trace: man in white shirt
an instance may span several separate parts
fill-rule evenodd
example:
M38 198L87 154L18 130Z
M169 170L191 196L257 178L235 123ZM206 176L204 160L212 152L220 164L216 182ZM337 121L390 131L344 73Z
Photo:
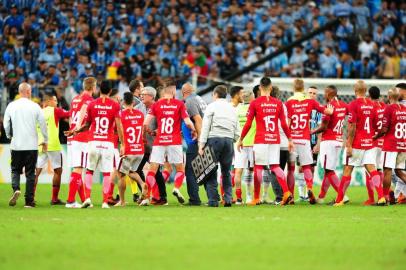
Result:
M201 132L199 140L199 154L203 155L203 149L206 145L211 146L216 156L216 159L220 164L223 181L223 186L225 194L224 202L224 207L231 207L232 201L232 186L230 173L234 151L234 144L240 136L240 127L235 108L226 100L227 92L227 88L223 85L219 85L214 90L213 94L214 102L208 105L204 114ZM218 207L218 201L219 197L217 187L217 174L213 173L207 181L206 186L206 190L208 198L208 207Z
M14 192L9 202L9 206L15 206L21 193L20 188L20 177L24 168L26 179L25 206L29 208L35 207L34 198L35 170L38 154L38 145L37 124L38 124L44 139L42 144L43 152L47 151L48 136L47 132L47 128L43 113L39 105L31 101L31 86L26 83L22 83L18 86L20 98L12 102L7 106L4 117L4 127L6 135L11 141L10 147L11 151L11 169L12 187Z

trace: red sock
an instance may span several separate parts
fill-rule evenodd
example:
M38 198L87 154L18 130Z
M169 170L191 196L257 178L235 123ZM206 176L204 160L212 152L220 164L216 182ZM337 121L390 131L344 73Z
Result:
M241 188L236 188L236 195L237 199L242 199L242 192Z
M338 188L339 188L340 181L337 175L336 175L334 171L330 171L326 173L328 178L329 182L336 192L338 192Z
M86 171L84 187L85 198L87 199L91 197L92 180L93 178L93 171L88 170Z
M384 175L384 174L382 170L378 171L378 172L380 176L381 184L383 187Z
M295 180L294 176L295 166L294 164L290 164L288 167L287 182L288 187L290 192L292 193L292 197L294 194Z
M83 179L79 179L78 184L78 193L80 198L83 204L83 202L84 202L86 198L85 194L84 187L82 180Z
M368 200L370 201L374 201L374 197L373 184L371 180L371 176L370 175L366 170L365 174L366 180L366 185L368 196Z
M341 202L344 198L345 193L351 181L351 176L342 176L338 190L338 194L336 199L336 203L337 203Z
M260 190L262 181L263 173L263 166L261 165L254 165L254 198L255 200L259 200L260 196Z
M111 186L111 178L110 173L103 173L103 202L106 203L108 202Z
M148 197L150 197L151 193L151 192L153 188L156 184L155 176L155 172L151 171L149 171L146 178L146 182L148 190Z
M322 181L321 188L320 192L318 197L321 199L325 198L327 192L330 186L330 183L329 178L326 172L325 174Z
M75 200L76 193L78 190L78 181L82 181L81 179L81 175L75 172L72 172L70 178L69 189L67 202L69 203L73 203Z
M235 187L235 169L231 171L231 175L232 187Z
M390 188L383 188L383 194L386 199L389 200L389 196Z
M112 199L113 197L114 189L115 185L113 181L111 180L109 192L108 196L109 194L109 199Z
M161 199L160 198L160 195L158 185L154 185L152 188L152 197L156 199L157 200Z
M279 165L274 164L272 165L271 166L271 171L275 174L276 178L284 193L289 191L288 184L287 186L286 178L284 173L280 167Z
M164 182L167 183L170 177L170 173L168 171L164 170L162 173L163 179L164 177Z
M378 199L380 199L384 196L383 192L383 188L381 182L381 178L379 172L375 170L370 173L371 181L374 187L377 192L378 196Z
M307 188L310 190L312 190L313 184L313 179L312 166L310 165L306 165L302 166L304 177L304 179L306 183Z
M174 183L175 188L179 189L182 185L185 175L184 172L177 172L175 176Z
M58 199L58 197L60 189L60 185L53 185L52 190L52 201L57 201Z

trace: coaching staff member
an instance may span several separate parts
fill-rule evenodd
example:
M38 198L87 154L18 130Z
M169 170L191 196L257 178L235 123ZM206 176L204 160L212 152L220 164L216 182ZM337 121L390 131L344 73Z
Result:
M191 163L198 154L198 144L197 140L193 140L192 135L189 128L182 122L182 131L184 135L185 140L187 144L186 157L185 176L186 174L187 191L189 196L189 205L201 205L201 201L199 195L199 187L194 176ZM182 87L181 92L190 118L194 125L196 129L197 135L199 138L201 131L203 115L207 105L203 99L199 96L195 94L195 90L190 83L185 83Z
M7 106L4 117L4 126L7 138L11 138L10 150L11 148L11 169L12 187L14 192L9 202L9 206L15 206L20 194L20 176L25 168L26 183L25 202L25 207L35 207L34 198L35 170L38 154L38 146L37 123L45 140L42 145L42 150L46 153L48 140L47 128L43 113L39 105L31 101L31 86L26 83L21 83L18 87L20 98L12 102Z
M207 145L213 148L217 160L220 164L223 181L225 207L231 207L232 201L232 186L230 173L234 151L234 144L239 138L241 133L236 110L231 103L226 100L227 92L227 88L223 85L219 85L214 89L213 96L214 102L208 105L204 115L201 134L199 140L199 154L203 154L203 148ZM206 190L208 198L208 205L211 207L218 207L219 196L217 186L217 173L212 175L206 184Z

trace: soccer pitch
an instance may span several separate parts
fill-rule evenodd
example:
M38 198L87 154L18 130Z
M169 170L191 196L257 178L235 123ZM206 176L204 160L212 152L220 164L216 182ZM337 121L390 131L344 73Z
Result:
M383 207L366 207L361 205L366 198L365 187L350 187L348 193L352 203L340 208L322 205L311 206L306 203L283 207L270 205L221 207L217 208L180 206L169 194L169 206L158 206L138 207L133 204L121 209L101 209L101 185L94 185L93 194L95 209L66 209L62 206L49 206L51 185L38 185L37 209L23 209L24 199L22 195L15 208L8 207L8 200L11 195L11 186L3 184L0 188L0 269L198 269L383 269L405 269L406 261L406 205ZM66 199L68 185L61 187L61 198ZM331 192L326 198L332 198ZM168 192L173 187L167 186Z

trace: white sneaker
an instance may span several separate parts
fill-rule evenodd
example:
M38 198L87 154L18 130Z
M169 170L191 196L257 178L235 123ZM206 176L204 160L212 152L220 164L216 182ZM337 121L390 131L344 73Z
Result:
M93 208L93 204L91 202L90 198L89 198L85 200L82 205L81 208Z
M263 197L261 201L262 204L273 204L274 202L270 199L267 197Z
M252 199L251 195L248 195L247 193L246 198L246 204L249 204L252 200Z
M75 201L76 202L70 203L66 203L65 206L67 208L81 208L82 206L81 204Z
M109 203L103 202L101 208L104 209L108 209L111 207L107 204Z
M174 188L172 193L177 199L179 203L184 204L185 200L183 196L180 192L179 189L175 188Z
M148 206L149 204L149 199L146 199L142 200L142 202L138 205L143 206Z
M350 200L348 196L346 194L343 199L344 204L348 203Z
M15 206L20 195L21 195L21 191L20 190L16 190L13 194L9 201L9 206Z
M322 198L317 198L317 200L316 200L318 204L324 204L325 202L326 201Z

